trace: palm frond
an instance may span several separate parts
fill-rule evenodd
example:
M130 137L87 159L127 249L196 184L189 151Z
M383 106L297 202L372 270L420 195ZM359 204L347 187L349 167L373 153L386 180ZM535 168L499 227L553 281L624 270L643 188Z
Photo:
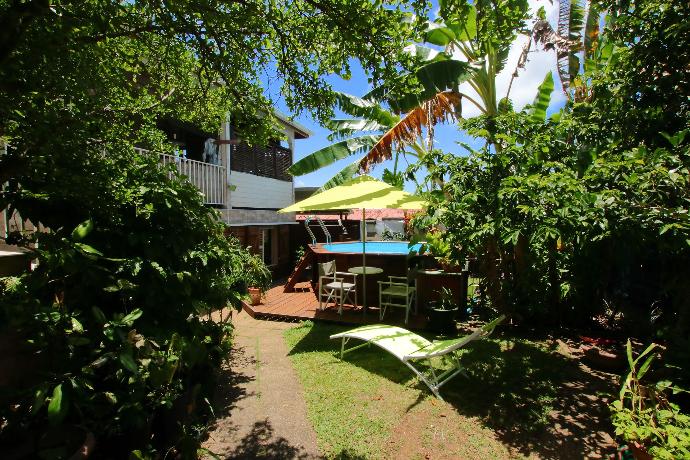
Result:
M392 158L394 149L401 149L406 145L414 142L422 133L423 126L431 130L436 123L456 120L456 108L460 105L462 96L457 92L448 91L439 93L412 110L398 123L381 137L364 158L359 162L360 171L368 171L370 166Z
M368 151L379 140L379 136L368 135L349 139L327 146L312 153L298 161L289 167L287 171L294 176L299 176L310 173L335 162L339 160L355 154Z
M392 127L399 121L399 117L381 107L379 103L375 101L361 98L345 93L336 92L336 104L342 111L352 116L373 120L387 127Z
M321 192L342 184L353 178L357 174L359 170L359 164L362 159L363 158L359 158L348 165L336 174L329 179L317 192Z

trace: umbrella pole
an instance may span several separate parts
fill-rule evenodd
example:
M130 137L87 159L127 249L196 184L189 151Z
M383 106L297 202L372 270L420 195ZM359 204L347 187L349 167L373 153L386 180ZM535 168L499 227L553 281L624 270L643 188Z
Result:
M363 313L365 317L367 312L366 289L366 227L366 221L365 210L366 209L362 208L362 253L363 275Z

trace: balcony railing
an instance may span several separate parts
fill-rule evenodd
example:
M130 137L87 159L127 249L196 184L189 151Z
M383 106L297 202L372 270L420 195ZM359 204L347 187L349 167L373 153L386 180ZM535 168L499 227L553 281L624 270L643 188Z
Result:
M204 200L205 204L217 206L222 206L226 204L227 179L226 174L226 167L166 154L158 153L160 161L163 165L174 165L181 175L186 176L187 180L197 187L204 196ZM136 149L141 153L153 153L143 149Z

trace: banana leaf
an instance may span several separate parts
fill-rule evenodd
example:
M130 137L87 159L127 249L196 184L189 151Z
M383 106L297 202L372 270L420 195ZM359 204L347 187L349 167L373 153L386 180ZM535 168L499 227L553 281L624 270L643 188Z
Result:
M531 119L536 122L544 122L546 119L547 110L551 100L551 95L554 89L554 79L551 71L549 71L542 82L539 87L534 101L530 107L529 112Z
M330 145L314 152L298 161L288 168L288 173L294 176L298 176L310 173L335 162L341 159L346 158L354 154L367 151L377 142L380 136L370 135L363 136L345 140Z

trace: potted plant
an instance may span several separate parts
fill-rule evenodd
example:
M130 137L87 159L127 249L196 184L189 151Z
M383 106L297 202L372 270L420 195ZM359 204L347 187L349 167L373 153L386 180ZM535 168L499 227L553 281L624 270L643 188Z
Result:
M455 317L458 311L458 306L453 299L453 292L449 289L444 287L439 292L439 300L429 302L428 307L428 327L430 331L441 334L451 334L456 332Z
M270 287L271 279L271 273L270 271L263 261L261 257L255 254L250 254L245 265L245 279L248 289L251 305L257 305L261 302L261 298L264 292Z
M441 269L447 272L457 272L461 271L461 267L451 256L451 245L445 240L440 232L430 232L425 237L425 241L420 248L420 255L431 255Z

